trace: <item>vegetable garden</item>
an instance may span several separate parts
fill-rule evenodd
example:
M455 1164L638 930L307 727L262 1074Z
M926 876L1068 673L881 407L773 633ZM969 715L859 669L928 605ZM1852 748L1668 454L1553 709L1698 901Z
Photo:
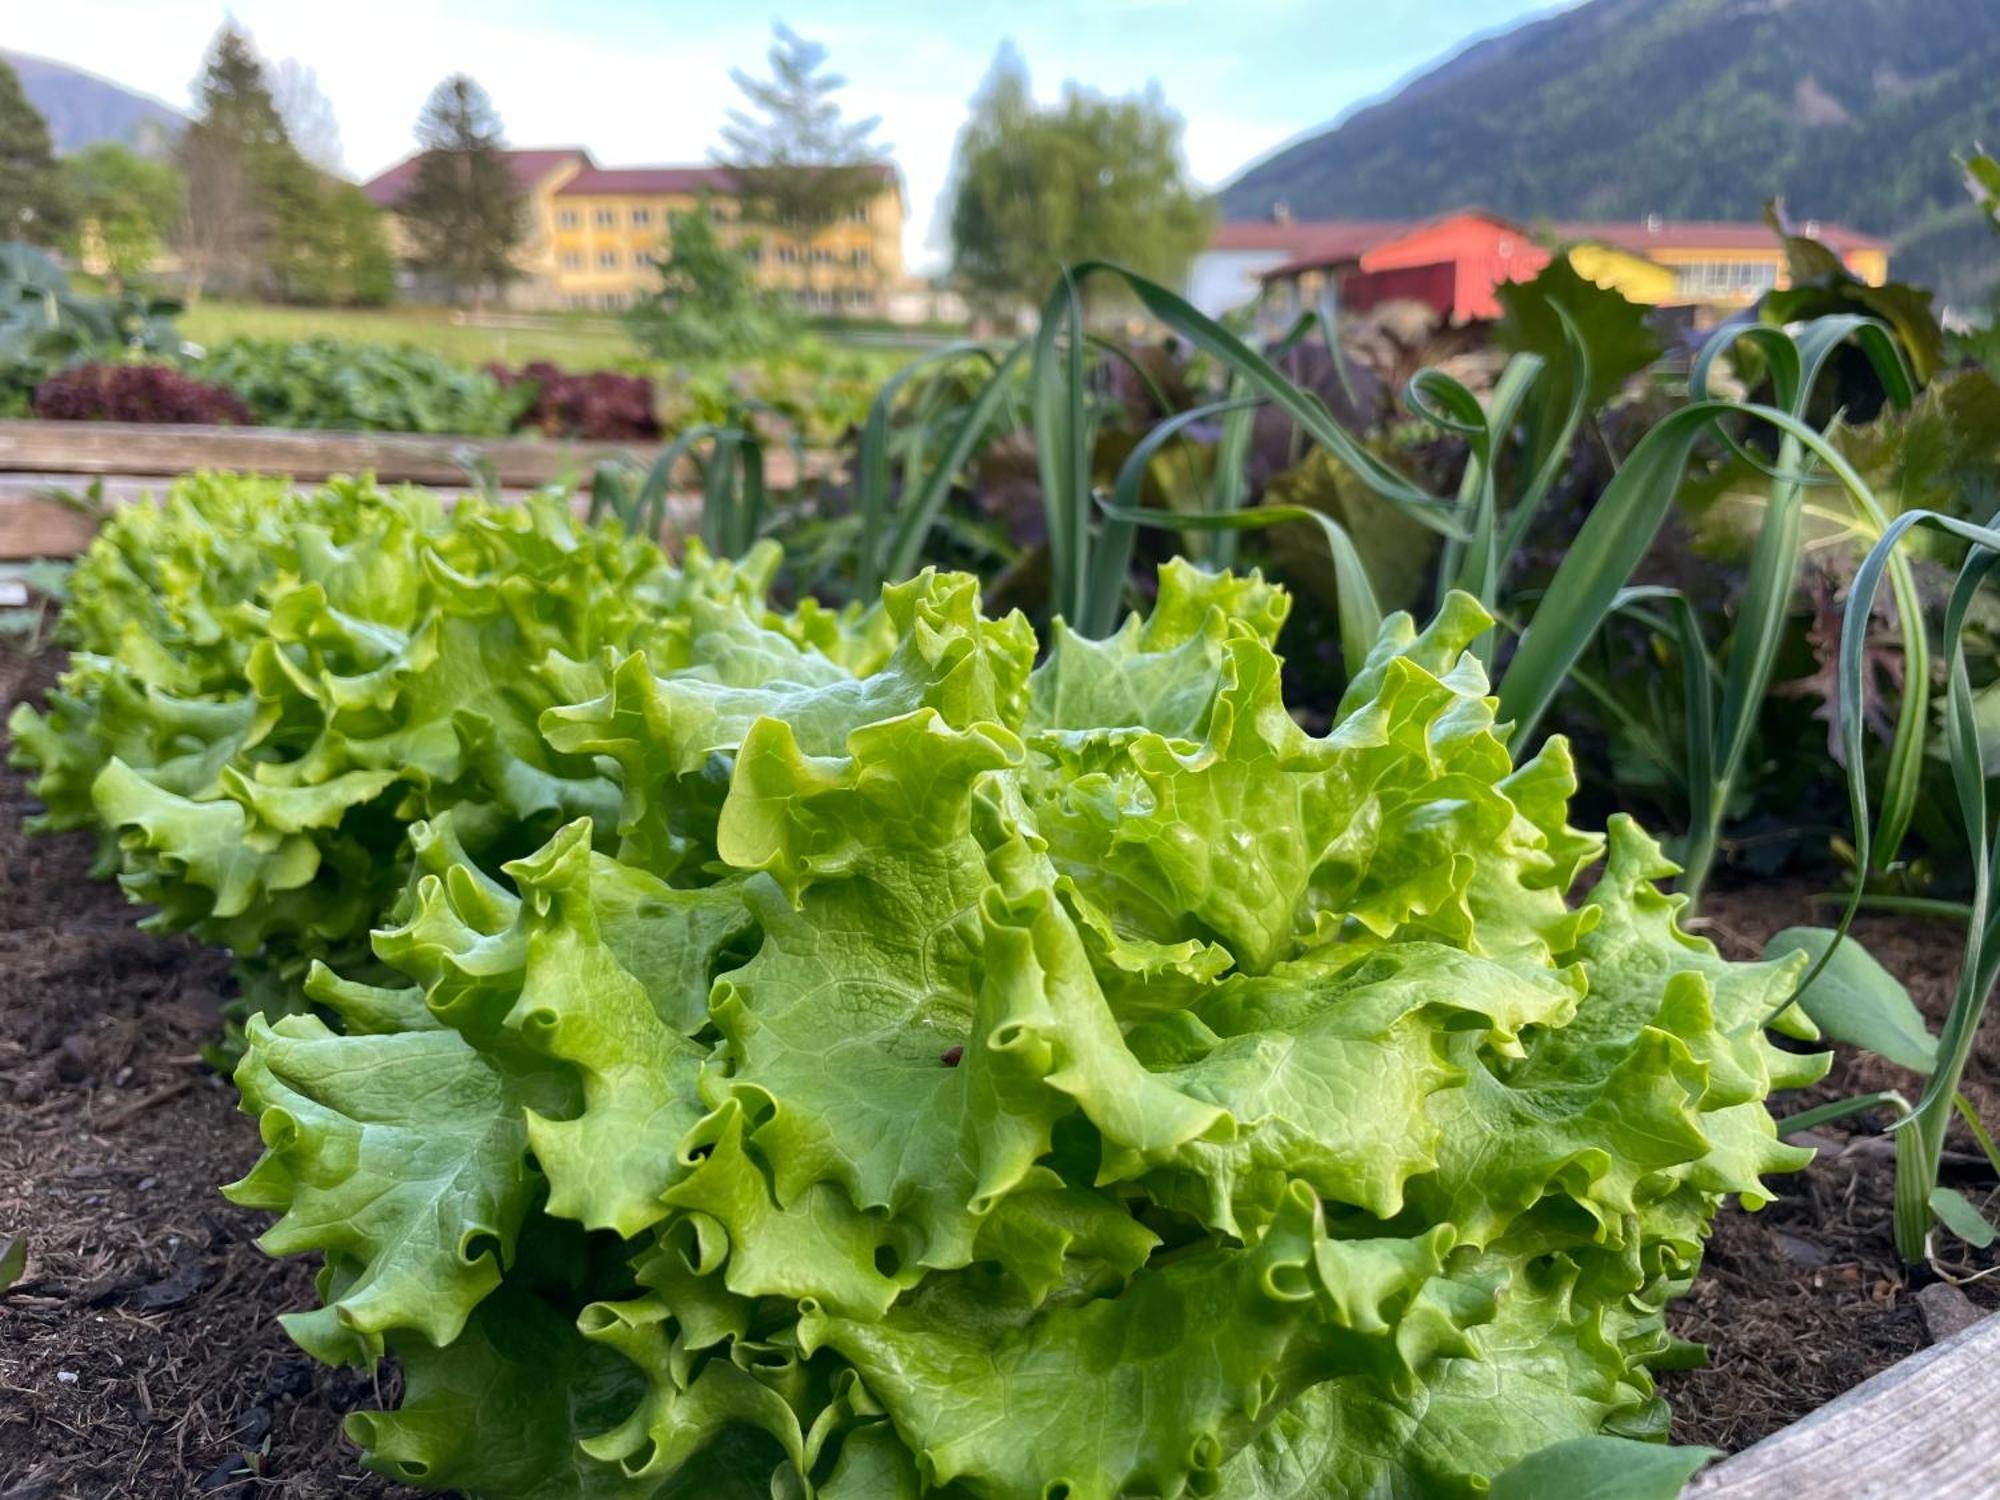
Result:
M7 848L23 935L96 913L75 956L18 955L77 1019L23 1023L22 1150L112 1177L164 1146L152 1112L241 1103L228 1201L134 1286L78 1247L55 1276L37 1265L37 1213L78 1214L69 1186L6 1201L28 1261L8 1299L57 1353L75 1303L136 1324L247 1297L215 1325L259 1354L210 1422L93 1368L102 1424L142 1435L129 1472L204 1490L336 1483L336 1421L385 1482L477 1496L1429 1497L1675 1494L1720 1441L1760 1436L1915 1345L1917 1285L1988 1300L1994 1049L1980 1025L2000 955L1988 893L1991 646L1979 586L2000 552L1967 474L1998 472L1987 376L1795 242L1801 301L1720 333L1668 377L1629 309L1557 270L1509 294L1511 357L1484 394L1433 368L1370 419L1372 371L1349 367L1333 309L1260 346L1114 266L1076 267L1020 343L945 348L887 383L859 426L846 479L780 502L762 478L775 437L753 406L681 431L649 473L613 467L525 501L204 473L113 516L58 589L66 670L23 651L10 741L51 837ZM1100 338L1083 317L1090 284L1113 284L1177 341L1170 358ZM1683 583L1675 529L1749 513L1751 544ZM679 463L700 473L700 530L671 557L655 543ZM148 909L149 951L79 879L84 861ZM1812 1362L1785 1405L1717 1381ZM1802 921L1831 850L1846 851L1841 901ZM77 1085L93 1089L82 1145L51 1133ZM309 1258L313 1283L236 1248L249 1224L270 1256ZM64 1472L116 1482L80 1431ZM629 407L536 380L542 406ZM1962 957L1906 924L1956 919ZM1814 612L1815 568L1834 569L1838 608Z

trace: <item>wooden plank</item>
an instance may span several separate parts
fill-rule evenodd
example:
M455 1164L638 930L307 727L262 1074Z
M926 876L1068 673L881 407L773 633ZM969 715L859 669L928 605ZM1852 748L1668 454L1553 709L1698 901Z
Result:
M1989 1316L1940 1344L1909 1357L1795 1423L1699 1475L1683 1493L1683 1500L1986 1500L2000 1495L2000 1316Z
M380 481L460 486L465 479L456 457L471 451L490 461L502 487L528 489L587 472L600 460L623 456L649 466L663 450L659 445L375 433L319 432L270 428L12 420L0 422L0 473L174 475L208 467L288 476L303 482L316 482L336 474L374 473ZM792 489L800 482L800 467L787 449L767 449L767 475L772 489ZM839 468L835 454L808 454L805 472L818 478Z
M18 561L40 557L60 558L78 556L94 537L98 523L91 515L48 497L51 488L81 492L87 483L70 474L0 474L0 561ZM154 476L115 474L96 476L103 504L108 507L131 503L163 492L172 481ZM678 537L699 529L701 497L683 492L669 494L661 539L671 545ZM448 504L468 490L461 478L459 483L438 487ZM580 493L572 499L572 509L580 516L588 510L588 496ZM502 499L517 500L529 492L523 489L502 489Z

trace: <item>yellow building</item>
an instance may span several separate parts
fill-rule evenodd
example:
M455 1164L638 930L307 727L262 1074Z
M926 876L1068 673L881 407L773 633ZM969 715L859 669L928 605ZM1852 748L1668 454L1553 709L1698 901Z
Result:
M525 308L619 310L658 286L654 263L665 244L673 215L693 210L706 200L724 238L754 260L759 285L791 293L811 312L882 316L904 280L902 237L906 215L899 175L891 163L880 164L875 193L835 222L812 227L762 225L745 220L735 175L722 166L599 167L581 147L506 151L507 162L530 207L530 229L515 257L522 276L507 292L509 304ZM370 199L391 214L414 183L419 159L413 156L363 185ZM399 254L408 240L391 220Z
M1725 310L1752 304L1766 291L1789 286L1785 253L1777 236L1762 222L1674 221L1655 215L1639 221L1554 224L1552 237L1563 243L1591 242L1640 257L1674 274L1672 284L1662 295L1640 296L1627 291L1637 301ZM1817 240L1835 253L1850 272L1872 286L1887 281L1889 243L1838 224L1809 219L1794 227L1806 238ZM1577 264L1577 249L1571 249L1571 260Z

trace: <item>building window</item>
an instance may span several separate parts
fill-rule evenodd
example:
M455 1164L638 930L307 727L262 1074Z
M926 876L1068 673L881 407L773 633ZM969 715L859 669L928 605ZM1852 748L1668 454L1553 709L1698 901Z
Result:
M557 215L557 223L559 228L568 229L574 229L578 227L580 219L578 212L572 209L563 209Z
M866 268L870 263L870 251L865 247L855 247L850 254L850 263L857 268Z
M607 250L598 252L597 263L600 269L616 269L620 264L621 258L618 252L614 250Z
M596 226L602 228L608 228L615 227L617 222L617 214L615 209L607 207L600 207L594 211L593 221Z
M1677 268L1676 288L1680 295L1692 297L1711 297L1732 294L1757 295L1776 286L1778 267L1774 261L1693 261Z
M621 292L608 292L601 295L598 300L600 308L605 311L617 311L623 309L626 304L626 295Z
M634 207L630 213L630 220L633 226L649 226L652 222L652 210L647 207Z
M586 259L580 251L565 251L561 257L561 263L564 268L573 270L583 268Z
M869 218L869 209L867 203L861 203L850 208L844 216L848 222L863 224L867 223Z
M798 263L798 252L795 246L788 245L781 245L777 251L777 258L780 264L791 265Z
M762 259L761 248L755 244L749 244L739 247L738 253L745 262L752 266L760 265Z
M826 247L813 247L811 254L812 264L829 265L835 263L835 256L833 251Z

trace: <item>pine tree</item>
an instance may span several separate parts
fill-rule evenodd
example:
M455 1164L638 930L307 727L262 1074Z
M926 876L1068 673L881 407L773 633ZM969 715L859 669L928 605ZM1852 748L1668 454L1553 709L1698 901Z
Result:
M469 295L478 305L490 289L500 288L520 274L513 255L528 231L527 203L505 159L502 123L485 91L466 75L453 75L434 88L417 123L417 140L423 151L411 189L397 206L414 249L413 259L461 296Z
M0 240L18 239L41 245L54 245L62 239L71 220L45 119L27 98L12 67L0 58Z
M176 155L186 183L184 213L178 241L187 268L189 300L196 300L211 281L237 291L280 291L285 261L310 253L312 173L292 146L250 39L231 22L225 22L211 46L197 90L199 113L183 133Z
M844 76L823 72L828 50L778 24L768 58L773 75L767 82L733 69L732 76L750 108L729 110L720 160L738 174L752 216L770 224L809 231L863 202L879 189L881 165L889 149L873 139L879 118L845 121L834 97L846 84Z

